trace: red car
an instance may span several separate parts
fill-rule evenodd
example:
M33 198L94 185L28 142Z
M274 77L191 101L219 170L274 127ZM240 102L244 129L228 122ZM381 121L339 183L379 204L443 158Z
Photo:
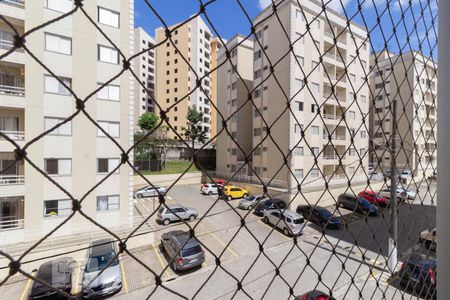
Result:
M367 200L373 204L380 206L384 206L385 207L389 205L389 199L382 196L380 194L373 191L371 191L365 190L367 191L362 191L358 193L358 196L363 198Z

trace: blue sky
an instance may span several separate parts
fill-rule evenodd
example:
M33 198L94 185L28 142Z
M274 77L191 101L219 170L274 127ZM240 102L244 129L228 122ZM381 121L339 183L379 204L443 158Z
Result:
M398 43L402 46L406 44L406 32L415 32L410 38L411 46L407 46L404 50L418 49L418 41L424 39L425 32L429 31L429 39L432 47L435 43L435 31L426 29L431 27L432 15L437 15L437 0L431 0L429 7L426 0L412 0L412 9L408 5L409 0L359 0L363 8L359 14L357 8L358 0L322 0L329 6L342 13L344 10L341 3L344 5L348 18L355 16L352 20L364 26L363 18L366 22L367 28L372 29L371 40L375 51L382 49L384 44L382 32L383 31L391 51L398 52ZM207 7L206 12L217 30L223 38L228 39L237 33L249 34L250 24L239 5L237 0L213 0L207 1L203 0L204 3L211 2ZM150 3L167 24L171 25L185 20L190 16L198 11L200 0L145 0ZM163 25L143 0L135 0L135 25L143 27L152 37L156 28ZM250 18L254 17L266 6L271 4L271 0L240 0ZM402 8L405 16L404 22L400 22L397 27L398 42L392 36L394 26L391 20L391 15L395 25L401 20ZM430 50L426 41L423 46L424 53L428 55ZM377 9L380 16L381 26L377 26ZM389 12L385 10L387 1L391 3ZM425 14L422 19L419 13L424 10ZM417 30L413 29L414 23L417 23ZM437 58L437 47L434 54ZM435 27L437 32L437 17Z

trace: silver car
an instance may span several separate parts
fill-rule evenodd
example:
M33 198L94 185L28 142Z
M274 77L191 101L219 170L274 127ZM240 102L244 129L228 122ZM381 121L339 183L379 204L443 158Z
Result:
M181 205L170 205L168 206L161 206L157 214L157 221L165 225L169 225L172 221L179 221L180 219L194 221L198 216L198 212L194 209L185 207Z
M406 192L401 188L397 187L396 192L397 200L400 201L404 201L406 198ZM382 196L386 198L390 199L391 193L390 187L388 187L383 189L378 193Z
M223 186L219 184L211 183L213 184L203 184L200 189L200 191L202 194L209 195L218 194L219 189L223 188Z
M162 234L161 239L161 250L167 254L169 261L172 261L172 267L174 271L185 270L201 266L205 260L205 254L200 244L196 238L190 236L188 231L174 230Z
M301 235L304 229L304 218L300 215L293 211L288 209L284 210L276 209L273 209L265 211L264 216L264 221L266 224L275 225L279 229L283 231L286 236L291 236L289 235L296 236Z
M98 298L113 294L120 291L122 287L122 276L118 257L116 257L116 251L112 239L101 239L91 243L88 253L87 260L83 276L83 298Z
M265 197L261 195L257 195L259 196L248 196L241 200L238 205L238 208L246 210L251 210L261 201L265 199Z
M149 186L142 188L134 192L134 197L137 198L150 197L154 197L159 195L159 193L164 194L165 194L166 190L164 187L157 186L153 187L152 186Z

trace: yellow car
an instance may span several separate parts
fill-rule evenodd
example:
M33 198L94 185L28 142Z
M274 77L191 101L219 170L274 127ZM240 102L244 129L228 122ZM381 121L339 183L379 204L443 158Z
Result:
M241 188L236 186L225 186L223 189L223 196L226 200L230 200L238 198L242 198L248 195L249 194L247 190Z

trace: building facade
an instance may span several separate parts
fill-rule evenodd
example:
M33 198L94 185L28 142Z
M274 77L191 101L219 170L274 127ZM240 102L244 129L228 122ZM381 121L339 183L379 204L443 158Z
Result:
M52 76L29 55L19 49L0 61L0 130L22 147L32 139L57 125L76 112L75 98L66 87L70 87L82 100L121 71L123 62L116 49L96 29L83 14L76 13L33 33L26 38L26 46L37 58L58 76L60 82ZM84 197L81 210L96 221L107 226L114 226L121 222L127 222L133 215L132 188L132 171L126 166L122 166L109 178L85 197L85 193L120 164L121 152L110 139L81 113L73 119L33 143L27 148L28 158L76 199ZM26 162L22 161L14 163L14 148L8 141L0 138L0 237L2 244L27 238L27 232L47 232L65 220L72 211L72 204L68 196ZM125 73L90 97L85 105L86 112L125 149L133 142L133 81L129 73ZM83 7L112 41L128 57L134 53L134 33L133 0L125 1L98 0L85 2ZM72 9L74 1L62 0L58 1L14 1L0 2L0 14L9 20L21 34ZM13 31L6 23L0 21L0 55L12 47ZM78 214L54 234L68 234L89 223L85 218ZM9 164L14 166L4 170Z
M156 43L159 44L163 42L157 49L156 54L157 58L156 60L157 70L156 79L157 87L156 92L157 100L162 109L166 110L170 108L167 114L174 130L184 139L182 128L186 127L188 107L193 107L204 114L204 118L201 125L202 129L206 131L208 139L211 137L211 126L212 120L211 113L212 107L210 101L212 101L211 86L211 61L212 55L211 46L213 39L211 32L201 17L197 17L184 24L175 24L169 28L173 31L171 37L176 48L172 44L165 36L165 30L161 28L156 29ZM170 129L168 136L174 139L180 138ZM202 88L197 87L197 79Z
M249 166L245 164L246 158L252 159L252 116L253 106L248 96L251 92L253 88L253 40L246 40L242 35L237 35L227 42L226 47L231 53L230 59L228 61L225 46L220 50L217 63L221 66L217 71L218 85L218 108L224 118L227 122L227 128L228 132L224 130L218 135L216 151L216 168L221 173L239 173L247 176L250 170ZM222 120L218 120L217 128L222 128Z
M391 153L386 147L390 143L392 132L392 107L393 99L397 100L397 134L398 148L402 140L403 145L396 158L396 165L399 171L407 170L412 171L415 175L430 174L436 168L437 114L436 108L437 86L437 64L431 59L416 52L410 52L398 55L386 52L376 53L371 56L371 63L372 69L370 78L371 94L370 129L370 137L374 144L369 158L375 169L387 171L391 166Z
M290 189L296 189L298 184L318 183L324 180L360 176L368 164L368 123L365 118L368 112L369 89L366 78L369 68L369 46L365 29L351 22L348 30L346 18L327 8L327 21L322 13L322 6L316 1L303 0L299 1L277 1L277 16L273 15L271 6L262 11L252 22L256 24L253 60L253 100L259 113L255 109L250 117L252 126L252 146L255 150L251 161L254 172L247 175L253 176L257 175L272 184ZM230 172L238 167L231 164L225 171ZM308 22L310 30L306 30Z
M155 100L156 95L155 91L156 87L156 73L155 69L156 67L155 58L156 60L155 51L155 41L143 28L137 27L134 31L134 46L136 53L144 52L135 59L134 67L134 71L141 81L139 83L135 78L135 93L134 97L135 101L134 114L135 126L135 130L139 130L137 123L141 115L147 112L157 113L156 109Z

